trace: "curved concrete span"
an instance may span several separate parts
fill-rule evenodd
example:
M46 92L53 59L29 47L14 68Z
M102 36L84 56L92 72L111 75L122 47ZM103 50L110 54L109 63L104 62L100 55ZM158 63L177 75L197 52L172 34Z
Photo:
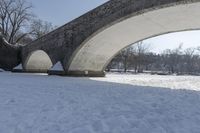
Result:
M73 73L88 71L89 72L102 73L107 65L113 57L115 55L121 50L129 45L142 40L159 35L171 32L199 29L200 27L200 3L195 3L191 4L179 5L176 6L168 7L151 11L135 16L131 16L114 24L99 32L81 44L80 48L75 52L73 57L69 66L69 71Z
M59 60L62 64L66 74L82 76L83 75L96 76L100 76L104 75L104 70L109 62L119 51L128 46L144 39L167 33L188 30L196 30L200 29L200 0L111 0L106 3L87 13L63 26L46 35L41 38L22 48L22 57L23 65L30 52L38 50L42 50L48 54L53 64L57 63Z

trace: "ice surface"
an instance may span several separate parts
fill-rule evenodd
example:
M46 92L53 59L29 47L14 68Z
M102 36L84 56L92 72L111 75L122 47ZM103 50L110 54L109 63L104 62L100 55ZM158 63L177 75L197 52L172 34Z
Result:
M24 74L0 73L0 133L199 133L200 129L200 85L198 82L200 81L200 77L184 77L162 76L138 75L116 75L110 74L105 78L77 78L53 76ZM159 87L146 87L148 86L161 86ZM160 88L164 86L169 88ZM181 89L185 87L185 91Z

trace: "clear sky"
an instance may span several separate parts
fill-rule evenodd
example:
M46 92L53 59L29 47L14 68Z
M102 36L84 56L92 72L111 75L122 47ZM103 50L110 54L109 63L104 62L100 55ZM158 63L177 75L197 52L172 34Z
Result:
M53 25L60 26L76 18L90 10L104 3L109 0L27 0L33 4L33 8L34 14L40 18L41 19L52 23ZM161 36L146 40L145 43L148 43L152 45L152 50L156 52L158 52L168 48L172 48L177 47L181 43L183 43L184 48L200 46L200 31L189 31L191 32L186 32L174 33Z
M200 46L200 31L196 30L198 31L194 31L180 32L167 34L159 36L149 39L145 40L144 42L152 45L151 47L153 51L158 53L163 51L165 49L170 49L177 48L182 42L183 44L183 49L189 48L192 47L196 47Z
M52 23L55 25L60 26L74 19L96 7L104 3L109 0L26 0L32 3L33 5L34 14L40 18L40 19L51 22Z

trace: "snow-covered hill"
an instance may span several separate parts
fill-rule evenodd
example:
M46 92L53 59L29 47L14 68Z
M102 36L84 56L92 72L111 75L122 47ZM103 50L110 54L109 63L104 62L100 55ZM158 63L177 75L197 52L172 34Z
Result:
M115 75L111 74L104 78L76 78L41 75L20 74L4 73L0 73L0 133L200 133L200 97L199 86L200 77L184 77L139 75L135 76L129 75ZM160 86L167 87L169 88L157 88L156 86ZM153 86L155 87L146 87L148 86Z

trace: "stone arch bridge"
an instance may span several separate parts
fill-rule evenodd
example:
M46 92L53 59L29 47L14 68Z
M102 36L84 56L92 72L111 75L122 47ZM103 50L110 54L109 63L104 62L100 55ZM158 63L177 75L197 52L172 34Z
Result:
M23 68L27 71L36 71L34 72L46 71L55 64L60 61L66 74L81 76L83 75L94 76L100 76L104 75L104 69L110 61L119 51L133 43L155 36L172 32L200 29L200 0L111 0L106 3L64 25L42 37L23 47L21 52Z

